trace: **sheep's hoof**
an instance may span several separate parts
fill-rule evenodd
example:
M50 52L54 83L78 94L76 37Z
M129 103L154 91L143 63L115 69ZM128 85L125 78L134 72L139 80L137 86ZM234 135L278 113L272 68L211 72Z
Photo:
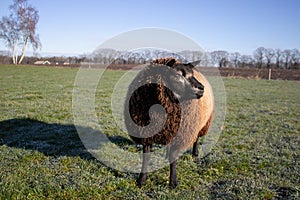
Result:
M173 189L177 187L178 185L178 181L176 180L172 180L174 181L170 181L169 186L170 189Z
M192 157L197 158L199 154L198 155L198 151L196 152L192 152Z
M192 153L193 158L194 157L198 157L199 153L198 154L198 149L197 148L193 148Z

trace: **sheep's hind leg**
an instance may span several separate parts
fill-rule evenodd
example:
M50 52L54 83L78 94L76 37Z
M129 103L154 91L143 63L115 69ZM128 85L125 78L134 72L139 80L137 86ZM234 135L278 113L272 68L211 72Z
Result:
M198 142L199 138L204 136L208 133L210 125L211 125L213 118L213 114L212 114L209 119L206 123L206 125L202 128L198 134L198 136L196 140L193 145L192 156L197 157L199 153L198 150Z
M199 154L198 149L198 143L199 137L197 137L197 138L193 145L192 154L193 157L198 157Z
M169 187L171 188L175 188L178 184L178 182L176 172L176 164L178 155L178 151L171 148L170 149L169 156L169 160L171 164L170 165L170 178Z
M138 186L140 187L144 185L146 181L148 173L147 172L147 167L149 163L150 153L151 149L151 145L143 145L143 157L141 173L140 172L139 177L137 181Z

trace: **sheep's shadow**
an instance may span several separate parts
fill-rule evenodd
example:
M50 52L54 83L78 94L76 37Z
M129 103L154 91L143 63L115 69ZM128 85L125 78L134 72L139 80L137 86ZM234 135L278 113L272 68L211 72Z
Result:
M87 160L94 159L92 155L86 148L78 135L75 125L71 124L61 125L63 124L52 123L52 124L43 122L36 120L26 118L24 119L11 119L0 122L0 145L7 145L5 146L20 148L28 150L35 150L40 152L46 155L53 156L70 156L74 157L78 156L82 158ZM124 144L131 144L132 142L126 138L119 136L112 137L108 137L109 140L117 145L121 143ZM84 129L87 132L96 132L101 133L97 130L87 127L79 127Z

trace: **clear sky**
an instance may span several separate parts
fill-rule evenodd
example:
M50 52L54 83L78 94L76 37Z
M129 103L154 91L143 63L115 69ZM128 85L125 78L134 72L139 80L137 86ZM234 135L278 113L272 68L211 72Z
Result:
M300 49L300 0L188 0L184 1L166 0L109 0L105 1L95 0L29 0L30 3L39 10L40 20L38 26L38 30L42 44L41 54L57 53L70 54L79 54L91 52L99 45L106 40L118 34L135 29L147 27L154 27L170 29L181 33L191 38L207 51L220 50L225 50L229 52L233 52L237 51L243 54L251 54L257 48L261 46L269 48L291 49L295 48ZM12 0L0 0L0 17L8 14L8 6L12 4ZM0 49L7 49L4 45L3 41L0 41Z

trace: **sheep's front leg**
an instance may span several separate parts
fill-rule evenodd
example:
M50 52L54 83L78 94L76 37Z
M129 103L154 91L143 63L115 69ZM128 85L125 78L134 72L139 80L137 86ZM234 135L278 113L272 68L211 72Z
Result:
M139 177L137 181L138 186L140 187L145 184L147 177L148 173L147 172L147 167L149 163L151 147L151 145L143 145L143 157L141 173L140 172Z
M178 155L178 151L171 148L171 149L169 156L169 160L171 164L170 165L170 178L169 187L171 188L175 188L178 184L176 172L176 164Z

